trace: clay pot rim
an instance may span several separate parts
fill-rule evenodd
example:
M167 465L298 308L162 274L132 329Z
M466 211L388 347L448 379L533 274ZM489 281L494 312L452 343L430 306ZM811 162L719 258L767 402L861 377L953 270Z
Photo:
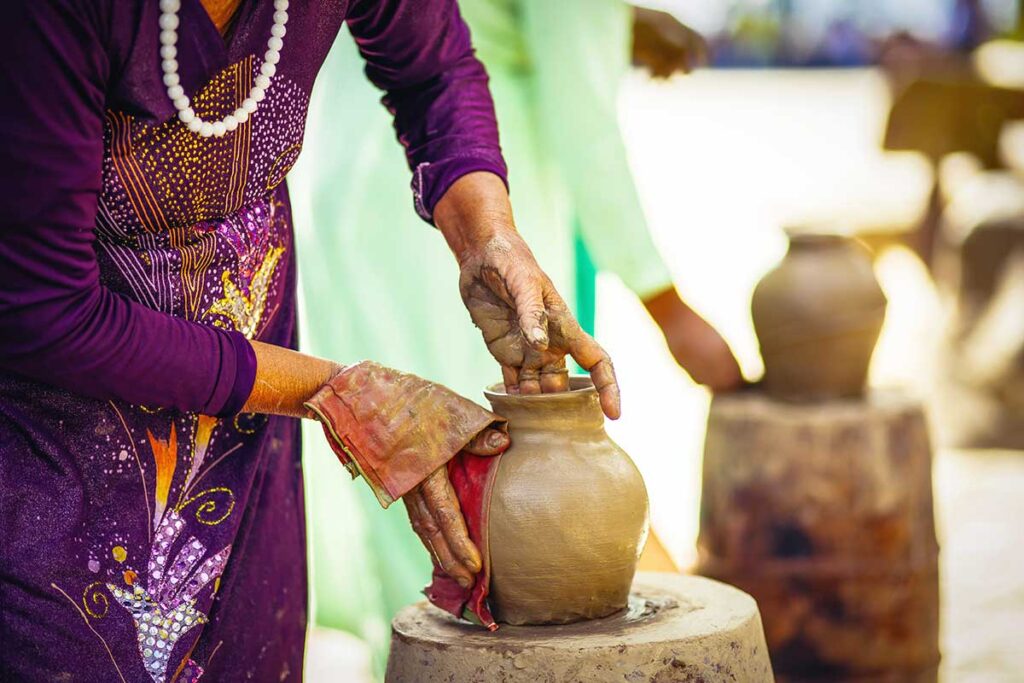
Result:
M569 380L570 391L526 395L518 394L509 394L504 389L504 384L500 382L489 385L483 391L485 397L489 400L496 400L509 405L524 405L555 404L562 402L578 402L581 398L598 393L591 378L586 375L570 375Z

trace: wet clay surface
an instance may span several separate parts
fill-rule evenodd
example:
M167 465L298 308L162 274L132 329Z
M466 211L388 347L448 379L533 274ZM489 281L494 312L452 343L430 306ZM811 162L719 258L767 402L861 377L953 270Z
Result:
M543 626L505 626L489 634L423 603L405 608L393 622L392 654L389 660L387 682L431 683L439 681L519 683L607 682L728 682L759 683L773 681L756 605L749 596L733 588L707 579L670 574L639 574L626 609L606 618L572 624Z
M512 447L503 454L492 483L487 528L490 575L490 605L497 621L506 624L561 624L609 616L624 609L648 527L648 500L642 477L633 462L606 434L598 396L588 378L573 378L573 391L557 394L517 396L489 391L486 395L495 411L508 419Z

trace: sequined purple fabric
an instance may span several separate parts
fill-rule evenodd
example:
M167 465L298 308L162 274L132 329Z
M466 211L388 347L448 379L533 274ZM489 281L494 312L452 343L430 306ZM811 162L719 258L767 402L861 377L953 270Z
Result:
M309 90L342 20L347 20L369 61L368 74L384 89L412 166L417 207L427 219L438 197L460 174L477 169L504 174L484 71L471 55L467 32L451 0L291 0L287 37L277 75L257 115L224 138L199 138L177 121L159 78L158 3L153 0L40 0L16 4L7 14L10 41L0 65L0 477L0 681L301 681L306 609L306 570L298 421L237 413L253 382L254 364L247 338L295 347L293 234L285 177L300 152ZM253 84L272 19L272 2L243 0L231 32L222 40L197 0L182 0L178 62L183 84L200 116L217 119L237 107Z

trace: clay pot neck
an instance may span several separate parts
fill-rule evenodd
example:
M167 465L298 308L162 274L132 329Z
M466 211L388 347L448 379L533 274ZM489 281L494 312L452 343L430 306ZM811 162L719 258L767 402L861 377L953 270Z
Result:
M514 429L529 428L549 430L569 430L573 431L603 429L604 421L597 392L589 377L570 377L570 391L557 393L530 395L513 395L505 393L502 385L493 385L483 392L496 413L507 419Z

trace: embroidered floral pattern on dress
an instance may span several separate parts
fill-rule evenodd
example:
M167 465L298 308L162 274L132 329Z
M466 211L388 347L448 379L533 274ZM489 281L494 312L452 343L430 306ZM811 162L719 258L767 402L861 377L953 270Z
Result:
M136 626L139 649L146 670L156 683L164 683L172 650L179 639L195 626L206 623L208 617L195 607L197 594L222 575L231 549L226 547L206 559L195 569L207 550L201 541L192 536L178 549L173 548L184 527L184 522L177 510L171 510L165 517L158 528L150 550L147 584L145 588L137 583L128 590L109 583L107 587L121 606L129 612ZM169 569L168 560L173 557Z

